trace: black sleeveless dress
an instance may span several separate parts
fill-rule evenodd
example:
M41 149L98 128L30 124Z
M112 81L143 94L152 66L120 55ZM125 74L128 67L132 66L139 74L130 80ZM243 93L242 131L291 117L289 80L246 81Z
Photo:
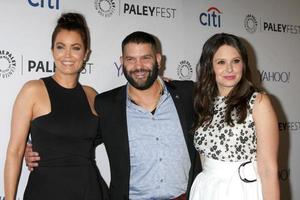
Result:
M98 118L92 113L85 93L79 82L75 88L69 89L62 87L52 77L42 78L46 86L51 104L51 113L36 118L32 121L30 130L32 139L33 150L39 152L41 159L39 162L39 167L35 168L30 174L24 195L24 200L102 200L107 199L107 187L99 172L95 162L95 149L94 142L96 137L98 126Z

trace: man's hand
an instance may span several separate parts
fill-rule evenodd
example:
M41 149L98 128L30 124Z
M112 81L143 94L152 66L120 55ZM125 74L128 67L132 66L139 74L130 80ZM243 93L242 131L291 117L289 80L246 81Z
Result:
M166 77L160 77L164 80L162 81L169 82L173 81L173 79Z
M25 151L25 157L24 155L25 159L26 165L29 171L33 171L35 169L33 168L38 166L38 162L36 162L40 160L39 154L37 152L33 152L32 148L32 144L27 143Z

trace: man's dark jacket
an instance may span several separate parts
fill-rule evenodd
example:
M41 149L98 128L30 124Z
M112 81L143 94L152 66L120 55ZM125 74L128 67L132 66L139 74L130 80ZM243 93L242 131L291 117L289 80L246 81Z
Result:
M95 108L100 118L100 138L98 143L103 142L107 152L110 164L111 178L109 189L109 195L111 200L125 200L129 199L130 162L129 147L126 109L126 102L127 96L126 85L117 88L97 95L95 101ZM164 82L173 99L180 121L191 161L191 168L189 173L188 190L189 190L193 180L200 170L200 159L193 145L193 135L190 130L195 119L195 115L193 107L193 93L194 83L191 81L172 81L168 82Z

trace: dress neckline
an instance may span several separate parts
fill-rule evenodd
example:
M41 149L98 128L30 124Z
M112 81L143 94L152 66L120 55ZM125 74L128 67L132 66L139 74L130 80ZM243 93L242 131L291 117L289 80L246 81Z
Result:
M226 101L224 100L228 97L226 96L216 96L215 99L217 101Z
M75 87L71 88L67 88L61 85L51 76L49 77L52 82L58 87L66 91L73 91L77 89L77 87L78 89L80 84L78 81Z

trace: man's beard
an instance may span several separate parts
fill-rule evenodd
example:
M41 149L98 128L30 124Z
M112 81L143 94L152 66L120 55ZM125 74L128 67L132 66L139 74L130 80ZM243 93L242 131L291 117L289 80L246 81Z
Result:
M144 69L139 69L132 71L127 71L125 67L123 65L123 70L125 78L126 78L130 85L131 85L135 88L141 90L145 90L151 87L155 81L157 79L159 70L157 61L152 67L152 70ZM135 81L133 77L132 76L133 73L137 73L138 72L148 72L148 76L145 82L139 82Z

